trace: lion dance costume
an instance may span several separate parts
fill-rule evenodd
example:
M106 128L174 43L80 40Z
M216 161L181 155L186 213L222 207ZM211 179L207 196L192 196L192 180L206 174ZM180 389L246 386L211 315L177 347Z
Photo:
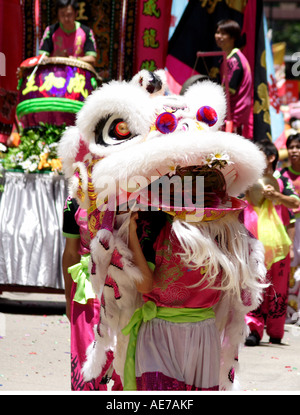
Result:
M99 321L95 328L95 339L88 348L82 374L86 380L97 378L105 365L108 351L114 351L113 368L120 377L125 390L228 390L236 388L238 381L234 374L238 365L238 350L246 336L245 314L260 305L265 275L263 245L249 234L238 217L245 205L237 196L258 180L265 166L264 156L253 143L237 135L220 131L226 112L226 102L222 88L208 80L191 86L183 96L166 95L164 71L149 72L141 71L130 81L112 81L91 94L77 117L76 126L68 128L61 140L59 151L71 194L88 213L88 225L91 238L89 272L92 286L101 303ZM135 265L128 243L128 232L131 213L138 210L137 232L144 255L153 271L153 290L143 295L136 290L136 283L142 280L141 270ZM167 199L161 191L155 191L157 182L163 186L172 182ZM201 203L194 197L197 192ZM187 190L183 183L191 184Z

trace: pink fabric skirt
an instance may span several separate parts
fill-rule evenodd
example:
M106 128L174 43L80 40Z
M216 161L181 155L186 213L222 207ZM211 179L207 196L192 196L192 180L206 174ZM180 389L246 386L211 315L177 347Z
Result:
M142 324L138 335L136 351L136 370L137 390L219 390L220 354L220 337L214 319L210 319L194 323L174 323L159 319L155 319Z
M108 386L104 382L103 377L112 363L113 359L113 354L110 350L107 354L107 362L99 377L88 382L85 382L82 375L82 368L86 358L86 351L88 347L94 340L94 326L99 323L100 304L98 299L89 299L86 304L80 304L74 301L73 300L76 290L76 283L73 282L71 296L71 378L71 389L74 391L88 391L92 390L99 391L106 391ZM123 388L120 378L114 371L112 375L113 385L112 390L122 390Z

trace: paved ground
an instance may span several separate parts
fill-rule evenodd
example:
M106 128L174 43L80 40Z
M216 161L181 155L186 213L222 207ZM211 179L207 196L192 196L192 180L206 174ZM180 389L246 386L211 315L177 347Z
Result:
M70 391L70 331L69 322L64 313L64 295L48 294L8 293L4 292L0 297L0 391Z
M43 294L13 293L5 292L0 297L0 394L9 391L47 391L70 392L70 330L69 323L64 313L64 296L55 294ZM282 345L273 345L268 343L268 339L266 336L259 347L243 347L240 354L240 373L239 377L242 391L266 392L283 391L287 393L300 393L300 328L292 325L287 325Z

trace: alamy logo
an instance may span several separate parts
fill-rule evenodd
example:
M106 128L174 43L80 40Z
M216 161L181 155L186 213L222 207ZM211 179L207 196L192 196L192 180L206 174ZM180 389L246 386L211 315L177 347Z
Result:
M294 77L298 77L300 74L300 52L297 52L292 55L293 60L297 60L296 61L293 65L291 69L292 74Z
M300 309L299 311L294 313L292 316L292 320L294 323L291 329L291 334L295 337L299 337L300 335Z
M4 53L0 52L0 76L6 76L6 58Z
M191 176L184 176L183 180L178 176L167 177L151 176L150 184L148 178L141 176L134 176L129 179L125 175L121 182L116 182L110 175L103 175L97 181L98 194L96 204L99 210L108 210L113 211L117 209L115 201L117 199L119 209L123 211L131 210L136 211L155 211L159 210L168 211L173 209L179 212L197 212L197 220L204 215L204 176L196 176L194 180ZM192 216L189 220L193 220Z

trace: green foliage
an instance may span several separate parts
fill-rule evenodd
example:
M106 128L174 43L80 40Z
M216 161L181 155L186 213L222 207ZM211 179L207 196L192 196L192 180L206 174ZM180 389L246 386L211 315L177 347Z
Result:
M300 38L300 25L299 21L285 21L277 20L273 21L271 25L269 23L269 27L272 28L272 43L285 42L286 44L286 55L291 55L295 53L295 52L299 52Z
M20 135L21 140L20 145L16 148L9 148L4 159L2 164L4 168L8 170L13 169L20 169L26 172L34 172L38 171L38 167L40 160L40 156L47 153L49 159L53 159L57 158L57 147L59 139L66 128L66 125L58 126L41 122L38 128L27 129L21 132ZM45 170L51 170L49 168Z

